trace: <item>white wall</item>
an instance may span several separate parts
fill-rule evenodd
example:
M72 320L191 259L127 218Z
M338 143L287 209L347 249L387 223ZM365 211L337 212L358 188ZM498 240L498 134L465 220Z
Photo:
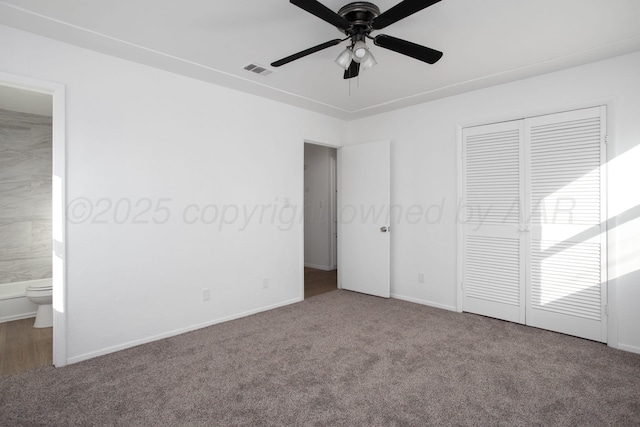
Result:
M611 102L608 116L609 132L609 263L610 345L640 353L640 195L638 191L640 156L640 52L579 67L481 90L355 121L349 122L346 140L350 143L387 139L392 140L392 200L399 223L394 224L392 239L392 292L395 296L445 308L456 309L456 241L457 181L456 164L457 127L461 125L487 123L606 103ZM426 272L426 284L418 284L418 272Z
M336 159L336 149L313 144L305 144L304 163L304 206L305 210L304 233L305 266L326 270L330 270L334 267L332 256L331 222L332 218L331 211L331 187L332 159Z
M300 300L302 296L302 168L304 139L339 144L345 123L336 119L79 48L0 25L0 71L65 84L67 89L67 192L68 206L67 283L68 359L73 362L221 320ZM202 302L202 288L210 288L211 301ZM263 288L264 278L269 280L268 289ZM284 206L288 197L291 207Z

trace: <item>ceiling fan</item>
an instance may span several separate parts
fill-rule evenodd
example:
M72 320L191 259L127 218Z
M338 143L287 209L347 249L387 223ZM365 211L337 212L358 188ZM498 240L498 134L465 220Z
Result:
M295 60L336 45L349 39L351 44L336 58L336 63L345 69L344 79L349 79L358 76L361 68L365 69L376 65L376 60L368 49L365 43L367 38L372 40L376 45L433 65L443 56L442 52L404 40L387 35L381 34L373 37L369 34L373 31L382 29L440 1L441 0L404 0L382 14L377 6L372 3L359 1L350 3L344 6L336 13L322 4L315 0L290 0L291 3L297 6L336 27L348 37L341 39L335 39L304 50L271 63L272 67L279 67Z

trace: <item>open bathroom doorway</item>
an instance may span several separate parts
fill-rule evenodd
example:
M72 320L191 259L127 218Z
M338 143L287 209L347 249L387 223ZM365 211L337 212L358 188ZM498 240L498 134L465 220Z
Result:
M6 375L44 365L62 366L66 364L65 279L65 190L64 86L34 79L0 72L0 207L0 323L0 375Z
M336 148L309 143L304 143L304 299L337 289L337 197L336 193L337 185L337 152Z

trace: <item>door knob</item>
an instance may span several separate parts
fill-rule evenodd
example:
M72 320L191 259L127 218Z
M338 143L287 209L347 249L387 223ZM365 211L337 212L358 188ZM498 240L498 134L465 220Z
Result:
M384 233L385 232L389 231L389 228L385 226L384 226L380 228L380 231Z

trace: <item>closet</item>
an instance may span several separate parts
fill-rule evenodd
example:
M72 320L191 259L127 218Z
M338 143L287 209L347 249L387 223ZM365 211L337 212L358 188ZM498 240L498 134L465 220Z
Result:
M462 261L462 310L599 341L606 342L607 291L606 246L606 192L605 179L606 107L602 106L511 121L464 128L462 132L461 163L462 201L459 220L462 238L459 257Z

